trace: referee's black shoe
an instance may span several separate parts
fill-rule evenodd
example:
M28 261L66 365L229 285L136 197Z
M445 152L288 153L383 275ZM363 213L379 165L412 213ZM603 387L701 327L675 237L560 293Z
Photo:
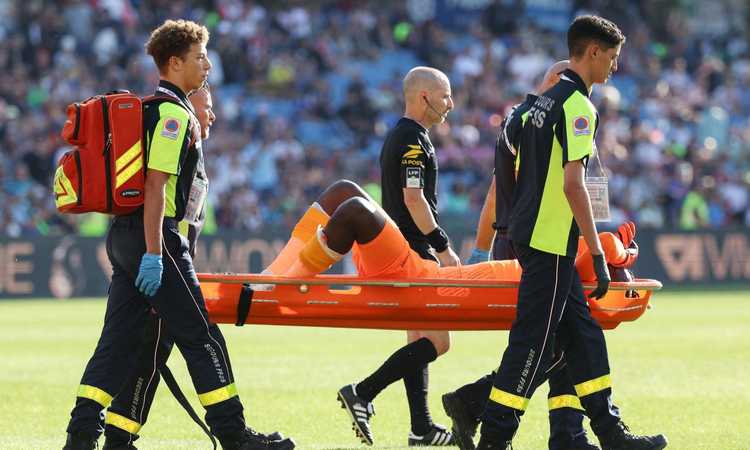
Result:
M471 414L467 405L456 392L451 392L443 395L442 400L443 407L446 414L452 421L452 425L451 429L455 443L461 450L475 450L474 438L479 424L479 420Z
M420 436L410 432L408 440L408 446L456 446L454 438L451 432L447 430L444 426L437 424L432 424L431 430L424 435Z
M83 433L68 433L65 445L62 450L95 450L97 446L98 437L93 437Z
M338 392L337 400L341 403L341 407L347 411L352 421L352 428L364 444L373 445L373 437L369 422L370 417L375 414L374 405L356 394L356 386L353 384L342 387Z
M668 442L665 436L661 434L652 436L641 436L632 434L627 426L622 422L618 422L613 429L599 437L602 450L659 450L663 449L667 446Z

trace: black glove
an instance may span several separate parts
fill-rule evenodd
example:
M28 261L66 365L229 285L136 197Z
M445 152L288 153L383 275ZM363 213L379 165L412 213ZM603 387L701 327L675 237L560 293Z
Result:
M513 249L511 242L508 237L507 230L505 229L499 229L496 233L492 249L492 259L497 261L506 260L517 259L516 255Z
M605 258L603 254L595 255L592 254L594 268L597 278L597 286L588 296L589 298L600 299L607 293L610 282L610 277Z

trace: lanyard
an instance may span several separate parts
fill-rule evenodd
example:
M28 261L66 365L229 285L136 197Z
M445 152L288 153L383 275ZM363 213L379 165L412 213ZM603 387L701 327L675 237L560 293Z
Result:
M188 101L187 103L174 92L171 90L162 86L157 86L156 90L169 96L174 98L181 104L187 108L189 112L193 115L193 117L197 119L197 115L192 106Z

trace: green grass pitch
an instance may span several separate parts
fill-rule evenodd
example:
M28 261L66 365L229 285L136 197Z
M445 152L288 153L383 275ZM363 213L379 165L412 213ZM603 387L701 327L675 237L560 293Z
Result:
M744 291L728 292L659 292L653 299L654 308L636 323L627 323L607 333L615 397L625 419L635 432L662 432L668 435L671 449L750 450L750 362L750 292ZM348 417L335 400L338 387L361 379L406 340L404 332L292 327L248 326L242 328L223 326L249 424L262 431L280 430L296 440L300 449L330 449L363 448L351 430ZM0 425L0 449L61 449L68 417L82 370L96 343L104 311L104 301L78 300L74 301L0 301ZM451 351L432 364L430 374L430 401L433 418L440 423L449 423L440 406L440 395L480 376L497 365L507 341L506 332L455 332ZM165 386L160 387L149 422L137 443L140 449L210 449L209 442L171 396ZM376 448L405 448L410 421L402 382L390 386L375 400L376 412L372 422ZM518 449L545 450L548 431L545 399L547 388L543 386L534 397L513 445ZM179 352L174 353L169 363L191 400L196 399Z

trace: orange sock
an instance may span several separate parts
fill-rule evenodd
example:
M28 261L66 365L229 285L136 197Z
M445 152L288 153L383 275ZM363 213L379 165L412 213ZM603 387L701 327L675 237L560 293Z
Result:
M307 242L310 238L314 236L319 226L323 227L329 222L330 217L316 201L307 210L295 226L292 232L292 237L295 237L299 239L303 242Z
M344 256L330 249L325 242L325 236L321 227L319 227L317 232L305 245L299 253L299 257L284 274L284 276L296 278L302 278L311 276L322 272L326 270L332 265Z
M278 275L282 274L289 270L294 263L298 258L300 252L310 238L314 236L318 226L325 226L329 220L329 216L317 202L311 205L295 226L292 232L291 237L285 246L274 260L263 272Z

